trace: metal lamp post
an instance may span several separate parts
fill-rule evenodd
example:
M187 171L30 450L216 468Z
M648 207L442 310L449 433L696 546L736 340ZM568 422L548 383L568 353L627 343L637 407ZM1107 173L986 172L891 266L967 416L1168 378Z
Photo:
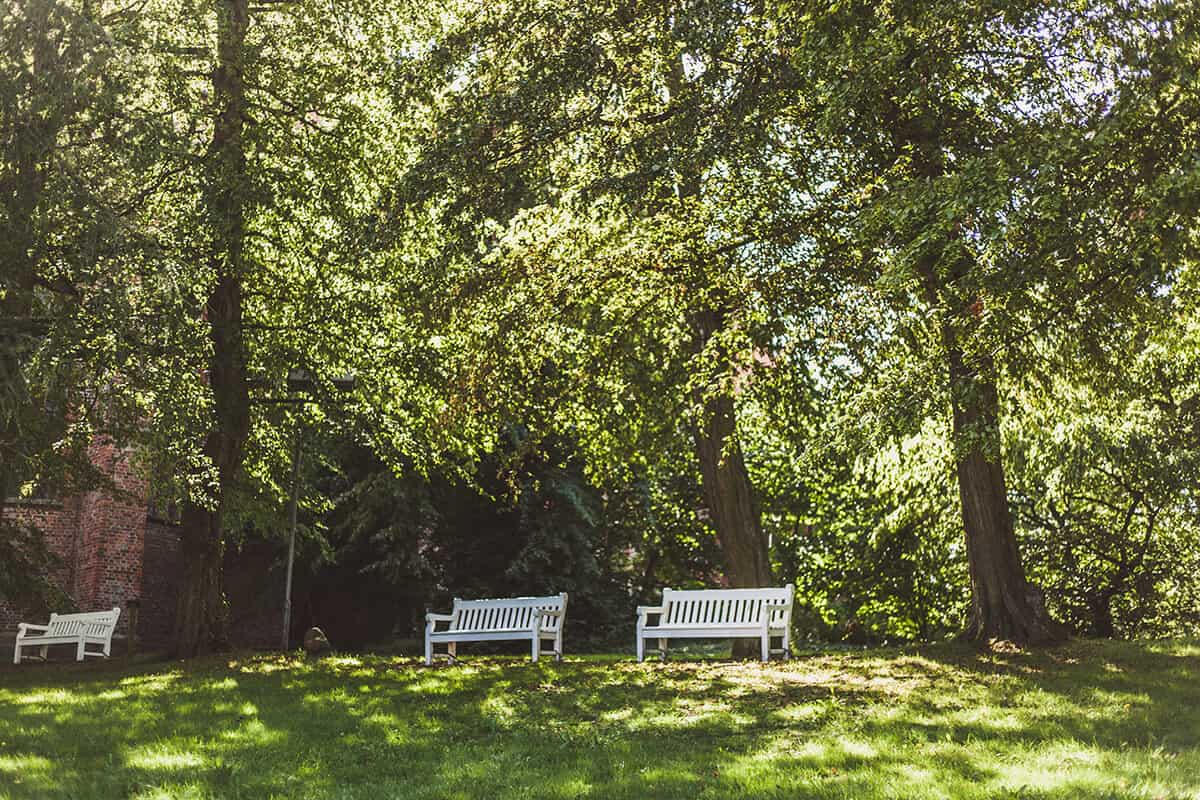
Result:
M293 448L291 471L291 487L288 511L289 537L286 570L282 628L281 635L281 649L285 651L289 648L292 604L292 588L298 511L299 471L302 449L303 427L298 423ZM289 390L296 393L307 392L316 386L316 382L306 370L300 369L289 370L287 382ZM334 387L340 391L347 392L355 387L356 381L353 375L348 374L332 380ZM302 403L309 402L306 398L298 401Z
M294 442L291 472L291 488L288 511L289 527L289 539L287 557L282 631L281 636L281 649L286 651L290 645L291 600L297 520L299 469L302 441L302 429L298 424Z

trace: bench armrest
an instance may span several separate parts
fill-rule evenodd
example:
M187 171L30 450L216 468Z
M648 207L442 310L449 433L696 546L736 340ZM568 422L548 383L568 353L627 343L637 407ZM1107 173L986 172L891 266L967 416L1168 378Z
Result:
M38 625L27 623L18 623L18 634L19 636L31 631L45 632L49 630L49 626Z
M427 629L432 630L436 630L438 622L450 622L454 619L452 614L447 614L427 613L426 616Z
M664 614L666 610L666 606L637 606L637 613L639 617L642 621L646 621L649 615L660 615Z
M533 616L532 622L532 626L535 630L541 627L543 621L547 618L562 618L564 614L564 609L536 609Z
M760 609L760 620L763 625L769 625L771 618L776 611L786 611L790 608L791 603L784 601L770 601L763 603Z

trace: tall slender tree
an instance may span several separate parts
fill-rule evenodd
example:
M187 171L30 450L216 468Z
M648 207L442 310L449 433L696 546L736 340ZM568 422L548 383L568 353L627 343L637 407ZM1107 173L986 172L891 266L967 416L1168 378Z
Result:
M911 392L896 403L893 418L937 413L933 398L943 397L949 407L972 596L969 638L1045 642L1063 635L1024 572L1010 508L1001 439L1004 378L1037 369L1029 338L1050 328L1060 332L1103 324L1133 294L1153 291L1167 264L1158 254L1181 219L1178 207L1150 216L1138 204L1168 191L1179 150L1176 69L1146 69L1171 50L1176 11L1152 5L982 2L966 4L803 4L780 15L781 47L812 87L812 125L841 173L827 204L840 231L826 237L829 263L847 266L852 280L884 299L885 313L874 324L879 334L909 344L890 352L916 354L909 375L935 369L936 380L910 379ZM1155 106L1163 112L1151 128L1145 116Z
M246 40L250 14L246 0L218 0L215 4L216 28L216 61L212 74L213 122L203 186L208 248L206 256L212 278L204 304L204 317L210 329L211 351L207 376L212 393L214 418L203 449L217 472L216 498L212 504L187 503L182 514L181 557L183 572L176 611L173 650L176 656L194 656L226 643L221 573L226 505L235 492L250 429L250 408L247 379L247 352L244 338L245 244L250 200L245 135L247 120L246 78L247 64Z
M185 572L179 590L173 651L186 657L224 646L227 636L221 573L224 546L246 519L257 518L260 527L271 524L272 499L277 499L299 414L280 415L277 405L255 405L254 387L268 399L280 399L290 369L305 369L316 379L317 391L308 398L317 406L329 398L329 378L350 369L347 356L378 336L371 322L381 311L369 301L372 282L362 265L380 183L373 175L387 166L367 156L383 137L391 119L379 89L388 57L381 32L393 21L394 9L368 2L333 6L317 2L253 5L246 0L212 0L208 15L216 40L212 54L183 40L171 44L164 83L203 103L192 115L194 157L203 167L195 184L181 187L180 207L195 209L180 225L179 240L199 245L179 257L199 256L193 268L196 317L207 338L199 347L207 395L200 414L169 401L159 411L173 420L170 427L193 430L204 446L185 477L193 488L182 513L182 558ZM188 81L198 63L210 78L205 90Z

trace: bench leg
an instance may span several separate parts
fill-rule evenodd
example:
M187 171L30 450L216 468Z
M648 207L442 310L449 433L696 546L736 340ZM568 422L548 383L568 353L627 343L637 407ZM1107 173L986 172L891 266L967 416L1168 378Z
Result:
M21 652L22 644L18 638L14 646L14 652L13 663L19 665L21 662Z
M562 633L561 626L554 640L555 654L555 660L560 663L563 659L563 646L562 642L563 638Z
M660 659L665 662L667 658L668 639L664 638L658 638L658 648L660 655Z
M534 635L532 642L532 663L538 663L541 646L540 636Z
M640 663L644 661L644 649L645 639L642 630L639 628L637 632L636 647L636 651L637 661Z
M85 651L85 642L82 640L80 640L77 646L77 653L76 660L80 662L84 661Z
M427 635L425 645L425 650L424 665L431 666L437 654L434 651L434 646L429 637ZM449 664L454 664L458 663L456 656L456 642L448 642L446 645L447 651L445 654Z
M764 635L761 639L761 658L762 662L768 662L770 654L770 639L769 635Z

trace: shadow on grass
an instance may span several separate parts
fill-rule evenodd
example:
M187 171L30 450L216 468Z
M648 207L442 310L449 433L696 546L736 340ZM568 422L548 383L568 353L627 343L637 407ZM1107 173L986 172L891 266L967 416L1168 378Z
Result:
M517 658L468 658L462 666L425 668L406 658L336 658L310 663L271 658L174 664L51 666L0 671L0 798L133 797L601 797L605 798L856 797L1195 798L1200 790L1200 689L1196 680L1200 654L1186 646L1159 650L1131 645L1076 643L1060 650L999 658L951 647L816 656L767 665L711 661L634 664L626 659L597 658L531 665Z

